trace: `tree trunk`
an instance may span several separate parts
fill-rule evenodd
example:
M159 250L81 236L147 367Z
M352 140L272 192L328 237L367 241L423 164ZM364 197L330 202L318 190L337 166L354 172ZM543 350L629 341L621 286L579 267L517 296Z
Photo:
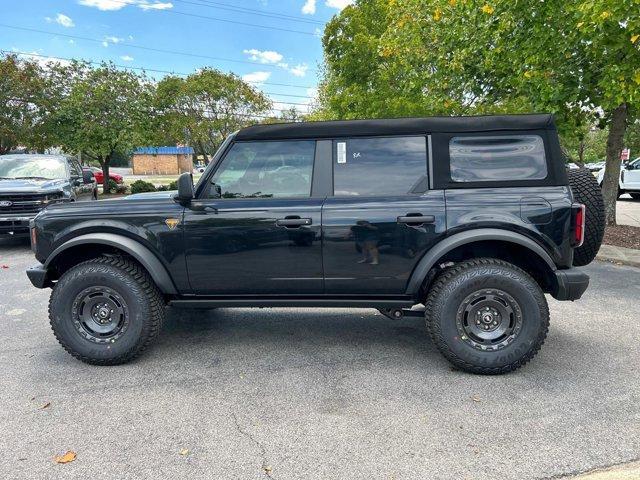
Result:
M100 164L102 168L103 176L103 194L109 193L109 171L111 156L110 154L106 156L105 155L104 159L99 159Z
M578 151L578 155L579 161L581 165L584 165L584 158L585 144L584 139L581 139L579 144Z
M616 203L618 198L619 182L621 163L620 156L623 145L623 139L626 129L626 124L628 112L626 103L622 103L611 112L611 117L609 125L609 131L607 139L605 172L603 182L603 195L606 219L606 224L612 226L616 225Z

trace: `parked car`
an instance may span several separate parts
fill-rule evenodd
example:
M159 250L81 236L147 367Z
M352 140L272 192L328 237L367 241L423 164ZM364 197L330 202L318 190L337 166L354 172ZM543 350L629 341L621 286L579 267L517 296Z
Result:
M76 158L56 155L12 154L0 156L0 236L25 236L29 234L29 222L36 214L49 205L79 201L97 199L96 182L91 172L84 172Z
M585 164L585 166L589 171L594 172L598 172L602 169L603 169L605 165L605 161L600 161L602 162L597 162Z
M422 315L435 345L459 369L482 374L506 373L527 363L541 348L550 324L545 292L559 300L578 300L589 285L589 277L574 265L585 236L585 206L573 199L584 184L572 182L562 156L552 115L453 117L276 124L246 127L226 139L196 186L189 172L179 176L177 195L140 194L125 200L108 200L89 205L49 208L38 215L32 225L32 247L40 264L26 272L35 287L51 287L50 324L64 349L80 360L99 365L121 364L138 356L158 334L165 317L165 306L199 308L228 307L374 307L393 319L408 315ZM578 264L591 262L599 246L591 245ZM591 188L600 194L592 174L580 168L593 182Z
M640 200L640 157L639 157L629 162L622 164L620 172L618 196L628 192L632 198L636 200ZM598 184L602 186L605 170L604 168L598 173L597 180Z
M88 166L84 166L82 170L88 170L92 172L99 186L103 184L104 175L101 168ZM109 179L113 181L118 184L122 184L124 180L123 176L115 173L109 172Z

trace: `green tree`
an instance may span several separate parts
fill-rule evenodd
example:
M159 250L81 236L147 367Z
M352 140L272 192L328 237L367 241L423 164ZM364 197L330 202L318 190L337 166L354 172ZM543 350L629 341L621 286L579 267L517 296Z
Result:
M250 123L256 123L256 118L271 109L271 102L266 96L252 87L234 74L227 74L214 69L207 68L186 77L167 76L158 83L154 105L157 111L155 134L156 142L173 143L184 143L192 146L197 153L207 158L213 154L224 138L234 131Z
M86 65L77 65L67 70L70 80L69 92L61 100L52 120L57 132L59 145L71 152L80 152L85 156L99 162L104 174L103 191L108 192L109 168L112 160L119 154L130 152L135 146L145 143L151 127L153 91L153 86L144 75L140 75L127 71L118 70L114 65L106 63L97 68L90 68Z
M588 125L598 123L607 128L607 172L604 189L607 223L614 224L620 150L627 123L636 118L640 94L640 15L637 0L562 1L512 0L363 0L345 9L328 24L324 32L325 71L320 93L321 111L326 117L341 118L435 114L450 114L549 111L556 114L560 130L565 138L578 139Z
M41 151L50 145L45 126L46 112L46 97L44 96L46 80L43 69L35 62L19 59L14 55L7 55L0 58L0 154L4 154L19 146L36 149Z

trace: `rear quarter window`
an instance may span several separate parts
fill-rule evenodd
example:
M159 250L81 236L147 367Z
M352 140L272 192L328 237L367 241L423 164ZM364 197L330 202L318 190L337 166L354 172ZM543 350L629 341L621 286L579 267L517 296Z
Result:
M494 135L490 136L456 136L451 138L449 142L450 172L452 182L486 182L522 180L541 180L547 178L547 164L543 139L538 135Z

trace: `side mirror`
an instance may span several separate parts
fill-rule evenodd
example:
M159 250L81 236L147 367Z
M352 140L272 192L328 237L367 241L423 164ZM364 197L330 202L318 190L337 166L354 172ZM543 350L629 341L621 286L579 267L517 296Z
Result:
M192 173L187 172L180 175L177 182L178 192L175 198L178 202L182 204L186 204L190 202L194 197L194 192L193 177Z
M94 182L95 178L93 172L89 170L83 170L83 180L84 184L89 184Z

